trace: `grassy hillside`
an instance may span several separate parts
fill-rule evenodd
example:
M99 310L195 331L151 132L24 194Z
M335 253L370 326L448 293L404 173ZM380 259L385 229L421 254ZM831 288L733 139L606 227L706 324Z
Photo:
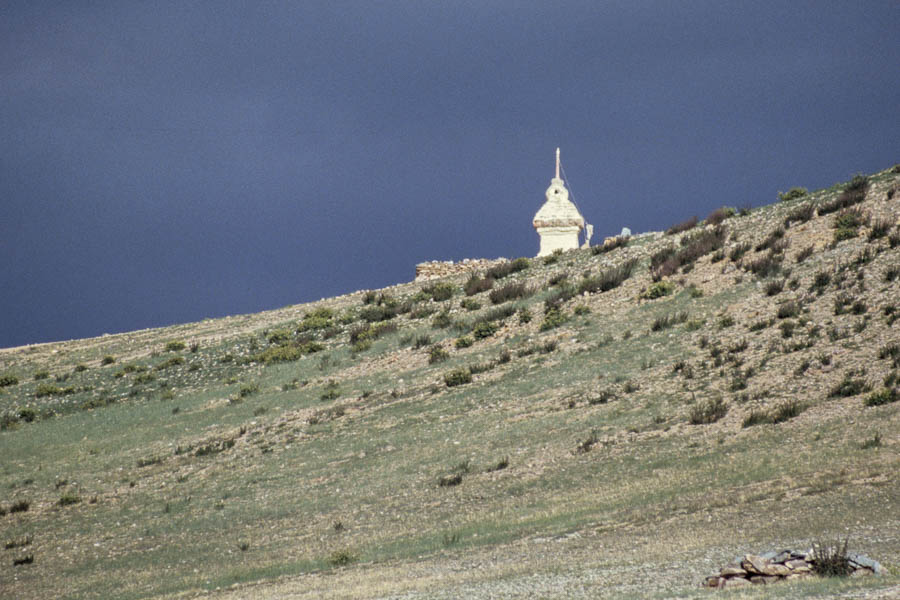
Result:
M251 315L63 343L0 350L0 596L14 598L215 598L707 597L698 584L737 555L849 538L851 549L867 553L892 571L887 577L799 582L729 594L733 597L893 597L900 592L900 242L900 168L807 194L792 192L777 204L752 210L718 211L702 222L543 259L519 259L489 273L397 286Z

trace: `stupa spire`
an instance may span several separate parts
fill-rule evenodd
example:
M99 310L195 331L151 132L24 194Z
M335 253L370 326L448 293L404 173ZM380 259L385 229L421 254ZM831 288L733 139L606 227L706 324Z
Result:
M556 161L555 178L558 179L560 178L560 149L561 148L557 147L556 152Z

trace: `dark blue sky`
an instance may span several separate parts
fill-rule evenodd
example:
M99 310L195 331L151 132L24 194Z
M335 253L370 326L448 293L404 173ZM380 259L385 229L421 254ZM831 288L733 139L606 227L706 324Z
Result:
M415 263L431 259L536 255L539 242L530 223L552 175L554 150L559 145L575 201L596 229L594 242L629 225L635 232L660 229L694 214L702 217L718 206L766 205L794 184L816 189L900 162L900 2L823 2L683 2L369 2L50 2L5 0L0 9L0 347L96 335L262 310L412 279Z

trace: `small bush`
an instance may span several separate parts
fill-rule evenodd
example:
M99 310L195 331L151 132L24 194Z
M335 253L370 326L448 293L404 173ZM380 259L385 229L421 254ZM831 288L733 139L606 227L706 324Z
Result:
M768 296L774 296L782 292L784 287L785 281L784 279L780 280L773 280L768 282L764 287L765 294Z
M802 263L812 255L814 251L814 246L808 246L802 250L798 253L795 259L796 263Z
M736 213L735 209L728 207L721 207L709 214L705 220L705 224L716 226L720 224L725 220L735 215Z
M693 216L688 219L677 224L673 225L666 230L666 235L674 235L694 228L698 223L698 218L695 216Z
M332 566L337 567L349 565L357 560L356 556L347 550L340 550L332 553L328 558L328 563Z
M501 263L490 268L486 272L486 278L499 279L506 277L512 274L526 269L530 267L530 261L526 258L522 257L514 260Z
M170 341L165 344L165 350L171 352L184 350L186 346L184 342L180 341Z
M893 222L888 219L877 219L872 224L868 236L869 241L881 238L888 234L888 233L893 226Z
M900 393L897 389L882 388L870 394L865 401L865 406L870 407L883 405L895 402L900 400Z
M725 416L728 410L728 406L722 398L715 398L695 405L690 412L690 423L695 425L700 424L708 424L716 422Z
M489 297L493 304L501 304L512 300L529 297L533 292L523 283L511 283L501 288L495 289L490 292Z
M664 330L684 322L688 321L688 316L687 312L674 312L656 318L651 326L651 331L656 332Z
M855 396L870 390L870 386L863 380L859 378L854 378L849 372L843 380L831 389L828 397L848 397Z
M498 325L493 322L487 322L483 321L475 324L473 328L473 336L478 340L487 338L495 334L498 329Z
M472 374L467 368L459 368L444 374L443 378L447 387L453 387L469 383L472 381Z
M476 300L467 297L461 301L460 306L468 311L475 311L481 309L481 303Z
M794 200L802 197L808 195L808 189L801 187L792 187L787 193L778 191L778 197L779 201L784 202Z
M763 241L756 245L755 250L758 252L770 249L780 240L783 238L786 232L782 226L772 231Z
M494 282L494 278L488 277L481 278L474 274L472 274L465 284L464 287L464 291L467 296L471 296L481 292L487 291L493 288Z
M742 427L745 428L761 424L770 423L771 419L768 413L762 410L752 410L745 418L742 423Z
M437 302L449 300L453 296L456 287L449 283L444 282L440 283L437 283L431 286L423 288L423 291L431 295L432 299Z
M578 293L587 293L605 292L617 288L626 280L632 276L634 269L638 263L637 258L632 258L614 267L608 269L596 276L583 279L580 283L578 289Z
M745 242L736 245L730 250L729 254L729 258L732 262L736 262L742 258L746 252L751 250L752 246L749 242Z
M641 298L650 299L655 299L669 295L675 290L675 285L668 281L659 281L652 284L641 294Z
M801 309L800 304L794 300L790 300L781 304L778 308L776 314L777 318L780 319L794 318L800 315Z
M852 574L853 570L847 554L847 540L845 539L842 546L839 542L833 545L818 543L813 543L813 559L812 564L813 572L822 577L846 577Z
M624 235L606 239L603 244L590 247L591 249L592 255L596 255L608 252L618 248L627 246L631 236Z
M67 506L75 504L81 501L80 497L76 494L71 492L66 492L59 498L58 503L61 506Z
M547 331L553 329L562 325L568 321L568 317L557 307L553 307L546 311L545 312L545 316L540 326L540 331Z
M0 375L0 387L6 387L19 384L19 380L17 376L8 373Z
M798 416L805 410L806 406L795 400L789 400L776 408L771 415L770 419L772 423L776 424L788 421L789 420Z
M429 364L434 364L445 361L449 358L449 353L439 344L435 344L428 350L429 356Z
M185 362L184 358L180 356L174 356L154 366L154 370L158 371L167 369L174 366L178 366L184 364Z
M461 336L455 340L454 346L458 349L463 349L473 346L474 341L471 337L465 336Z

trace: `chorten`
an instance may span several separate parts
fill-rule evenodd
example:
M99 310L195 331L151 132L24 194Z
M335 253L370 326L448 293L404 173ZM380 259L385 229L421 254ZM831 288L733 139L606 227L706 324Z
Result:
M547 256L557 250L565 251L579 248L579 233L585 229L585 221L573 202L569 200L569 193L560 176L560 148L556 149L556 170L555 175L545 193L546 200L534 217L533 225L540 237L540 249L537 257Z

